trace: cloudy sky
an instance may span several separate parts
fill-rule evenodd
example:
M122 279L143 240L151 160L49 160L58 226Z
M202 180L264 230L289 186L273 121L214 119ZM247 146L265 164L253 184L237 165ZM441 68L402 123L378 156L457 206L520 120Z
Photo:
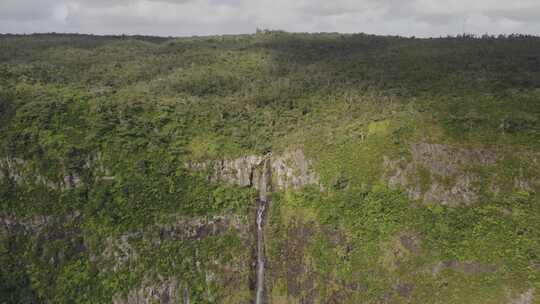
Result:
M297 32L359 32L423 37L453 35L465 32L477 34L518 33L540 35L540 0L0 0L0 33L69 32L104 34L141 34L167 36L180 36L239 33L252 33L257 28L279 29Z

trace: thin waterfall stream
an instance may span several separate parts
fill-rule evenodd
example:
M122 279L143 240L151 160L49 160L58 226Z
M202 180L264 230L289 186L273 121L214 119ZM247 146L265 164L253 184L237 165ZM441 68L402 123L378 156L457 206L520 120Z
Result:
M264 234L263 225L267 202L259 201L259 204L257 212L257 265L256 269L257 273L256 282L256 297L255 304L262 304L263 295L264 291L264 278L265 268L264 245Z
M190 299L189 290L186 285L186 288L185 286L183 296L184 300L184 304L190 304Z
M256 285L256 291L255 304L262 304L264 297L264 286L265 262L264 225L268 202L269 183L271 182L271 171L269 161L269 154L263 161L259 189L259 193L257 209L256 227L257 231L257 246Z

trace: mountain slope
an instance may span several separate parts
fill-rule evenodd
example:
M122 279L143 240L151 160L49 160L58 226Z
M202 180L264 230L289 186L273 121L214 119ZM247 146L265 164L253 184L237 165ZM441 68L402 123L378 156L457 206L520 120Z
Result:
M366 35L263 33L250 35L166 39L149 37L103 37L79 35L0 36L0 220L0 302L13 303L219 303L253 303L257 287L257 239L264 239L264 301L270 303L540 303L540 97L540 38L523 36L471 38L412 39ZM257 237L257 212L262 176L268 176L268 209L264 211L264 238Z

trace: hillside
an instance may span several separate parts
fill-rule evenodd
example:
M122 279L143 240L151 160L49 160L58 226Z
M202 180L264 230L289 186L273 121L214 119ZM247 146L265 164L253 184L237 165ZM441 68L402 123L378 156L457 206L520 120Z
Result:
M540 38L525 36L420 39L354 34L294 34L276 31L249 35L175 38L42 34L25 36L0 34L0 287L0 303L469 303L540 304Z

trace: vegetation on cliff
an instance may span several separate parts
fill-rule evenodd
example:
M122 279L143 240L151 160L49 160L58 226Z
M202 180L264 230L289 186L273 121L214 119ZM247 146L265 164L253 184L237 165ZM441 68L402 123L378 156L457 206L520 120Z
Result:
M540 293L540 38L519 36L471 38L414 39L356 34L292 34L280 32L263 32L252 35L176 38L61 35L0 36L0 220L0 303L119 303L134 290L175 280L180 299L187 293L193 303L249 303L253 295L253 212L256 196L255 189L211 182L202 174L187 171L185 164L301 149L311 161L322 185L274 191L270 200L266 246L268 262L266 289L270 303L507 303L531 290ZM183 231L196 226L194 236L179 236L162 227L171 225ZM240 220L220 229L213 224L219 216Z

